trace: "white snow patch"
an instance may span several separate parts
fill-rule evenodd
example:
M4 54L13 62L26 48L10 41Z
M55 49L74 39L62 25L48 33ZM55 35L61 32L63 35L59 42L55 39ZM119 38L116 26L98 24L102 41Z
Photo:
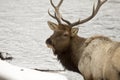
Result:
M1 78L5 79L6 80L68 80L65 76L55 73L46 72L42 72L30 69L16 66L14 65L12 65L4 61L0 60L0 80L1 80Z

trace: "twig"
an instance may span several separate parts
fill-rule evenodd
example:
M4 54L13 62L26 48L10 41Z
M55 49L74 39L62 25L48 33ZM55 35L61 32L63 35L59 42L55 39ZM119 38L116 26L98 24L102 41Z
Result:
M62 70L53 70L45 69L47 70L39 69L35 68L37 69L34 69L34 70L46 72L57 72L55 73L60 72L64 72L65 70L66 69Z

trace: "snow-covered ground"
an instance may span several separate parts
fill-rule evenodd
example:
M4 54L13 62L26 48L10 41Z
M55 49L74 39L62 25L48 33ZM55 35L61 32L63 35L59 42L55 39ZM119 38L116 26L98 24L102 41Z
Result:
M68 80L66 77L57 73L45 72L38 71L26 68L20 67L13 65L10 64L5 61L0 60L0 80Z
M48 70L59 70L64 71L64 69L58 61L57 61L55 56L53 55L51 50L46 47L45 41L52 33L47 24L48 19L49 20L54 21L47 13L47 9L48 11L49 7L52 12L51 6L49 2L49 0L0 0L0 51L5 52L6 52L10 54L15 58L9 63L19 66L30 68L34 68ZM85 37L89 37L96 34L108 36L114 40L120 41L120 25L119 27L120 19L120 0L108 0L101 8L99 12L96 17L89 22L86 23L78 26L80 27L79 35ZM70 20L71 21L75 21L79 18L83 19L87 17L91 14L92 8L93 3L98 0L64 0L61 10L62 13L65 18ZM79 74L69 71L65 71L63 74L67 76L69 80L82 80L81 76ZM58 0L54 0L55 2L60 1Z

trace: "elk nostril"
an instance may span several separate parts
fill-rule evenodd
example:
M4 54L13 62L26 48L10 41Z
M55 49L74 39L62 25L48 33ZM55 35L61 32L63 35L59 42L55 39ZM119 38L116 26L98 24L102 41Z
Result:
M46 44L52 44L52 40L51 42L50 38L46 40Z

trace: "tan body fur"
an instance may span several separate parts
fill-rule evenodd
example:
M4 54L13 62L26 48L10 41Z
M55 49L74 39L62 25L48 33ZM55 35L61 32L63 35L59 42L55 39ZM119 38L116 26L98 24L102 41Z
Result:
M99 37L94 37L94 40L93 37L86 40L87 44L85 42L84 51L82 53L81 57L78 64L78 67L82 74L86 80L120 80L120 63L119 65L120 57L120 43L118 42L111 41L111 40L105 37L101 37L103 36Z

